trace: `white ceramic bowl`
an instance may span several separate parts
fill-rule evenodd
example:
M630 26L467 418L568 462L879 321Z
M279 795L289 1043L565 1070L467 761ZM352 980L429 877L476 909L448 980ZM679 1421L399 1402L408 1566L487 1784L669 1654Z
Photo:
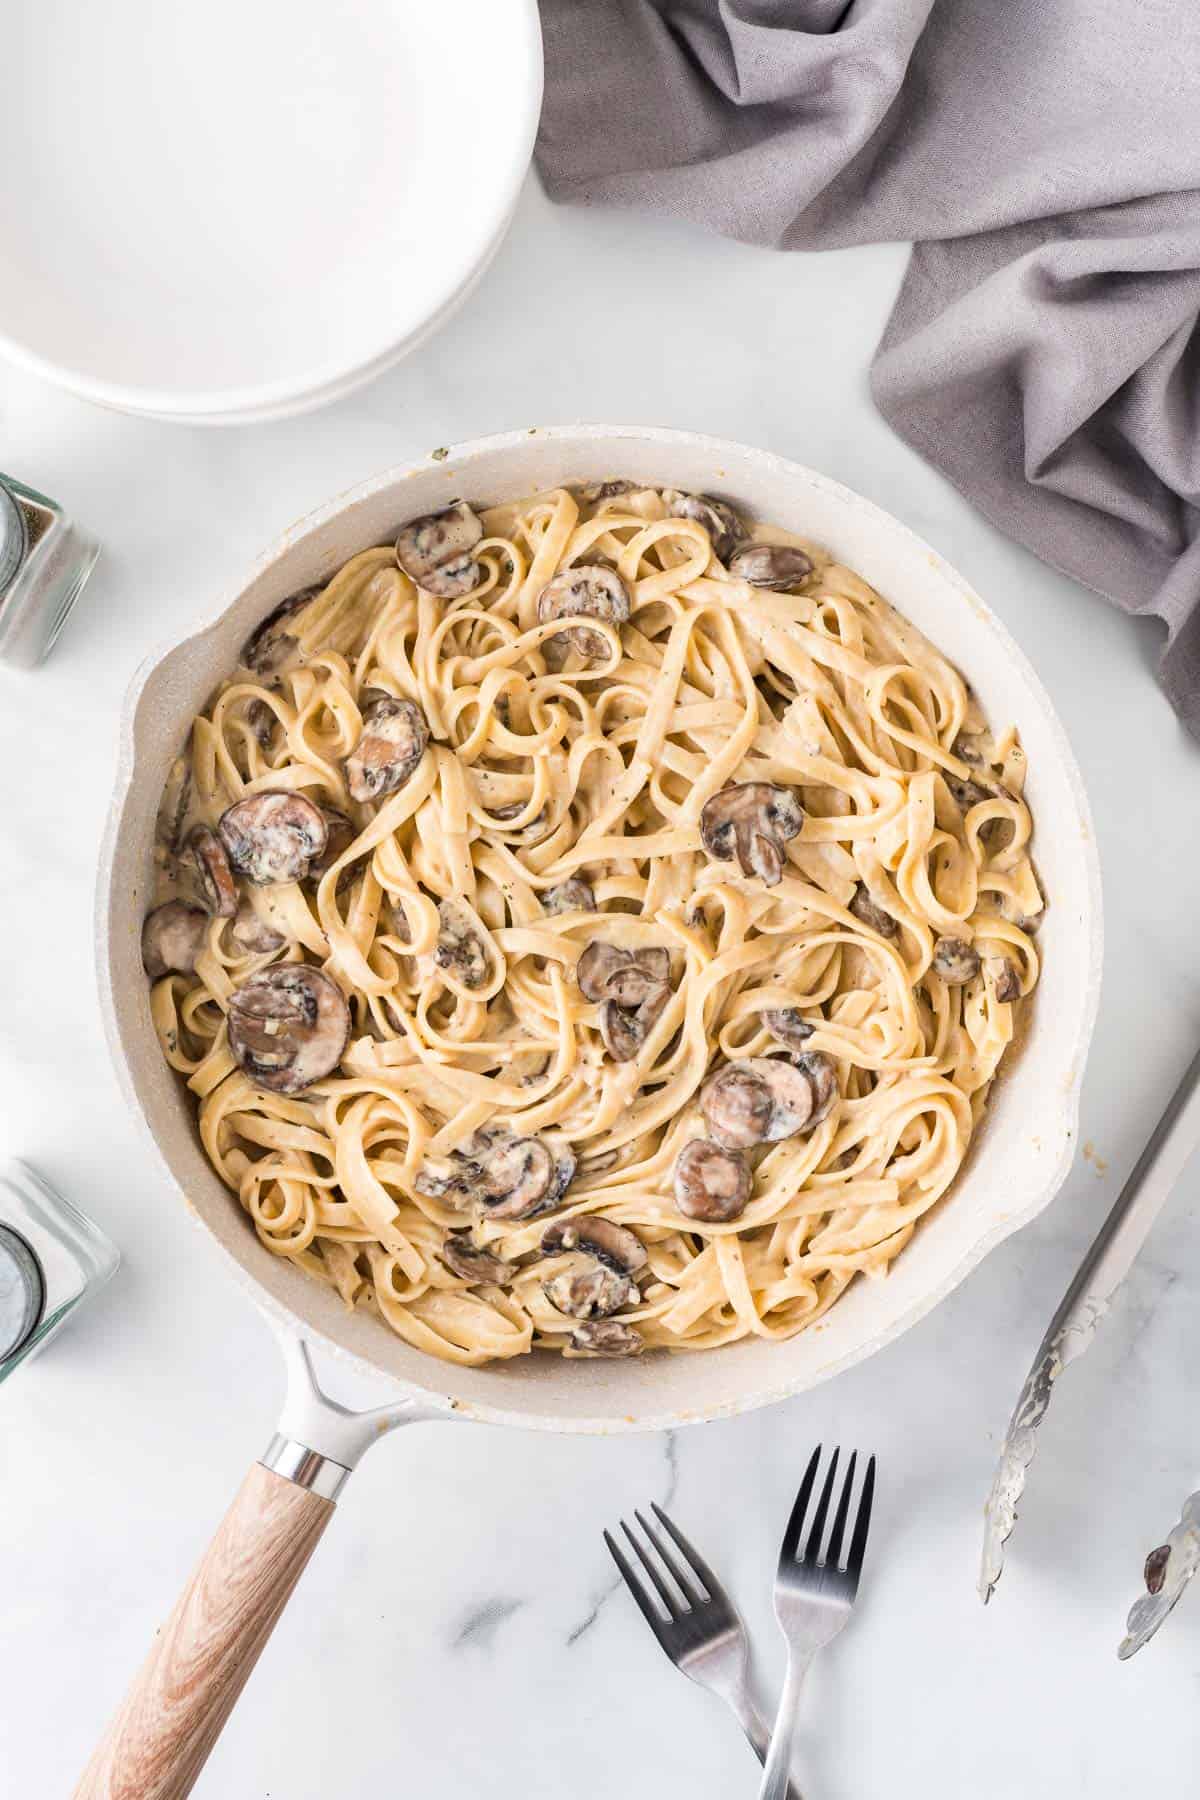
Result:
M1101 957L1101 912L1098 864L1086 795L1068 742L1033 668L983 602L931 548L880 509L819 474L764 452L683 432L595 426L555 428L485 439L454 449L447 460L387 473L330 503L287 533L204 629L143 667L129 698L111 823L100 869L97 957L111 1042L128 1091L173 1179L258 1299L281 1319L402 1381L434 1402L484 1419L567 1430L659 1428L740 1411L809 1387L870 1354L914 1323L968 1274L986 1252L1048 1204L1072 1162L1085 1058L1097 1007ZM730 495L752 514L813 536L898 605L968 675L993 723L1016 722L1027 754L1037 863L1049 905L1038 943L1045 962L1025 1043L1002 1073L971 1156L949 1198L926 1220L882 1282L857 1281L822 1322L786 1343L744 1342L712 1353L605 1363L537 1356L478 1370L453 1368L409 1348L372 1316L346 1313L333 1293L261 1247L236 1201L221 1185L201 1152L189 1100L162 1058L153 1032L138 944L149 879L154 814L164 778L192 718L231 667L249 630L287 595L332 572L355 551L392 538L401 522L461 494L487 503L514 498L556 483L616 476Z
M358 385L413 347L463 299L502 240L529 163L541 102L542 56L536 0L205 0L205 4L163 5L151 0L8 0L0 25L5 100L0 110L0 239L0 353L88 399L129 412L200 423L260 420L319 405Z

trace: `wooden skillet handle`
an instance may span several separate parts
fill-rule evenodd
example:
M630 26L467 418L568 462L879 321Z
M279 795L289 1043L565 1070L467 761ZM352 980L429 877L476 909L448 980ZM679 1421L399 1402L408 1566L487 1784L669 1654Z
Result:
M183 1800L189 1793L334 1510L334 1502L256 1463L249 1473L76 1788L73 1800Z

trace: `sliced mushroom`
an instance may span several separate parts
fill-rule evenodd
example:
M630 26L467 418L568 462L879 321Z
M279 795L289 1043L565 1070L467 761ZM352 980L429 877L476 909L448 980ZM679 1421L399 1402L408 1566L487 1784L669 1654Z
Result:
M339 985L317 968L304 964L276 964L255 974L230 995L227 1019L229 1047L238 1065L257 1086L285 1095L297 1095L338 1068L349 1036L351 1014Z
M541 842L548 833L550 825L548 808L544 806L537 814L510 835L520 838L529 846ZM520 801L493 808L490 819L502 825L516 818L527 810L527 802Z
M664 490L663 499L671 516L689 519L701 524L708 533L711 540L714 554L720 562L727 562L732 554L748 535L746 527L737 512L726 502L712 496L687 494L672 490Z
M544 891L541 897L541 903L545 914L554 915L575 910L594 912L596 908L594 892L589 884L581 878L571 877Z
M583 996L593 1002L614 1001L619 1007L635 1009L670 985L670 952L664 947L652 946L632 950L592 940L583 951L576 966L576 977Z
M479 1203L490 1218L529 1219L557 1207L575 1174L575 1159L568 1150L556 1155L539 1137L519 1137L496 1129L477 1132L461 1151L453 1152L449 1172L443 1175L426 1166L419 1171L414 1184L418 1192L434 1197L456 1196L463 1201Z
M367 705L362 714L362 732L353 752L345 760L344 767L349 793L359 803L377 800L399 789L410 778L423 757L429 738L428 726L421 708L413 701L382 695Z
M864 924L880 935L890 939L896 937L900 928L896 919L873 900L865 884L859 883L847 909Z
M932 959L932 969L949 986L963 985L972 980L980 971L980 957L978 951L969 943L961 939L949 937L940 937L937 942Z
M785 843L801 833L804 811L795 789L766 783L756 782L729 785L707 800L700 814L700 832L703 845L717 860L737 860L744 875L760 877L768 887L778 884L783 874Z
M334 808L320 808L326 827L326 842L324 851L313 859L308 869L308 879L318 881L339 859L349 847L357 834L354 825L344 814Z
M988 972L992 977L993 989L996 1000L1001 1003L1008 1004L1015 1002L1021 997L1022 988L1019 970L1012 960L1007 958L991 958L988 962Z
M726 1223L740 1217L752 1193L753 1179L749 1165L741 1151L726 1148L707 1139L696 1138L685 1145L677 1158L674 1171L674 1193L679 1211L693 1220L711 1223Z
M814 566L811 558L799 549L783 546L753 545L739 551L730 559L728 565L730 574L754 587L784 591L801 583L812 573Z
M207 826L199 825L188 834L183 857L196 876L206 908L217 917L232 917L237 910L238 898L237 887L226 851L217 835Z
M813 1102L813 1109L805 1128L811 1131L827 1117L839 1095L836 1066L832 1058L820 1051L807 1051L793 1059L794 1065L809 1081Z
M612 1318L582 1324L572 1333L569 1350L565 1354L580 1357L611 1358L639 1355L645 1347L641 1334L633 1327Z
M469 913L454 900L445 899L438 903L440 926L435 956L438 967L452 974L470 991L485 986L492 973L492 962L488 945L480 935Z
M256 674L267 676L282 673L298 649L298 639L286 626L321 592L320 586L312 586L286 599L261 623L244 645L241 655L242 664Z
M957 806L964 813L974 806L995 797L993 792L973 779L963 779L943 770L943 779Z
M714 1139L728 1149L744 1149L793 1136L815 1124L818 1098L808 1072L797 1064L817 1053L809 1053L795 1062L769 1058L748 1058L729 1063L708 1079L701 1091L701 1109Z
M249 896L243 893L230 927L230 933L238 947L251 954L269 954L281 948L286 941L285 937L257 913Z
M143 964L148 975L156 981L170 972L193 973L197 957L204 946L209 926L209 915L204 911L176 900L157 907L148 914L144 922L141 943Z
M584 484L578 489L579 500L586 505L597 505L609 499L618 497L631 492L638 491L637 484L630 480L618 478Z
M483 537L483 524L468 503L456 500L444 509L412 520L400 532L396 540L395 553L399 566L417 585L439 598L454 599L469 593L483 579L483 570L471 553Z
M285 790L266 790L246 796L228 809L219 821L218 832L233 868L257 886L279 885L306 879L313 861L325 853L329 831L321 808L301 794Z
M585 1214L550 1225L542 1236L541 1245L543 1253L551 1255L578 1250L591 1256L617 1272L633 1276L647 1263L647 1252L640 1239L631 1230L603 1217Z
M594 618L618 627L629 619L631 608L628 588L616 571L599 564L581 564L563 570L542 589L537 602L537 617L543 623L562 618ZM546 642L573 648L585 659L594 660L607 654L608 645L602 635L583 626L575 626Z
M542 1290L555 1309L565 1315L585 1320L606 1317L631 1303L636 1304L640 1298L639 1291L629 1276L601 1263L576 1257L572 1262L542 1283Z
M462 1279L471 1283L502 1285L511 1279L516 1272L516 1267L476 1245L469 1232L457 1232L446 1235L440 1251L441 1259L451 1271Z
M806 1021L798 1008L789 1007L780 1009L766 1009L761 1016L766 1027L778 1041L790 1047L799 1048L814 1034L815 1026Z

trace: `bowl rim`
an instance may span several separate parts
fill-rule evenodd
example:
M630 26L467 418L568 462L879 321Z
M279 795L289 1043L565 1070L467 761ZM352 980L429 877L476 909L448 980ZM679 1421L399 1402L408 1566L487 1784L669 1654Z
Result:
M510 23L515 50L524 57L524 79L510 93L515 130L498 153L505 165L494 227L467 256L448 261L424 316L402 334L296 374L268 382L223 389L176 390L110 381L31 349L19 339L0 328L0 355L23 371L107 410L168 422L196 425L266 422L295 415L329 403L365 384L426 341L467 299L494 258L508 232L531 161L541 112L544 80L544 56L538 0L514 0L518 11Z
M118 757L113 792L98 863L94 919L97 978L106 1039L125 1100L171 1184L241 1285L278 1328L300 1334L361 1375L385 1379L444 1415L519 1428L591 1435L626 1435L739 1416L811 1389L883 1350L940 1304L1001 1242L1037 1217L1055 1199L1075 1159L1082 1080L1098 1013L1103 954L1103 902L1097 842L1088 794L1065 729L1038 674L1007 628L956 569L913 530L872 500L795 460L732 440L676 428L587 424L536 426L462 441L407 465L394 466L336 495L286 529L217 605L182 635L165 640L148 653L131 677L120 722ZM620 1415L558 1415L548 1411L520 1411L454 1394L454 1366L430 1356L430 1384L410 1381L363 1356L272 1294L209 1226L182 1187L142 1105L126 1050L110 961L115 850L138 760L134 725L145 686L160 667L218 626L240 597L298 543L366 499L440 466L527 445L531 438L565 443L638 442L694 450L719 460L745 455L828 492L919 552L988 625L1039 705L1079 818L1086 900L1087 978L1074 1039L1065 1052L1076 1077L1061 1095L1061 1148L1057 1161L1024 1207L998 1218L972 1242L949 1271L881 1330L822 1365L772 1382L750 1381L733 1398L696 1407Z

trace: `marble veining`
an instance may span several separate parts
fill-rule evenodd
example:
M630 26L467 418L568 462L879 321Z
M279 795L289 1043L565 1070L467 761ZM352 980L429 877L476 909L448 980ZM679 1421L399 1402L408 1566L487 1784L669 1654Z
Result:
M1145 1558L1196 1486L1200 1312L1196 1180L1186 1177L1090 1349L1054 1397L998 1594L985 1612L975 1593L984 1497L1015 1397L1054 1308L1200 1039L1200 970L1194 952L1200 845L1188 830L1200 763L1152 682L1158 630L1117 615L1002 538L886 430L871 409L864 374L904 263L903 246L784 257L634 214L553 210L531 183L511 237L475 294L443 332L364 392L315 417L221 433L172 428L101 413L0 368L5 467L58 497L104 540L102 561L53 658L37 675L2 674L0 852L0 1151L22 1154L95 1215L125 1253L121 1274L50 1352L0 1391L0 1555L6 1575L0 1761L4 1794L68 1794L100 1727L243 1473L269 1440L283 1383L272 1336L161 1178L122 1107L97 1020L90 920L95 853L109 796L121 694L151 642L181 634L291 519L372 472L464 437L541 420L604 419L687 426L757 443L825 470L905 518L978 586L1033 659L1072 738L1092 797L1105 880L1108 959L1096 1043L1084 1086L1080 1160L1056 1203L902 1340L831 1384L762 1413L661 1438L550 1438L472 1427L405 1429L378 1446L357 1474L200 1785L197 1800L415 1793L584 1800L721 1800L753 1792L754 1761L722 1707L670 1668L634 1605L621 1595L600 1532L657 1498L713 1565L748 1621L765 1705L782 1670L770 1590L779 1537L807 1454L820 1441L875 1449L881 1473L868 1567L855 1619L811 1673L796 1765L808 1800L1013 1800L1012 1768L996 1747L1014 1720L1037 1793L1075 1800L1175 1794L1200 1759L1200 1588L1194 1582L1150 1645L1124 1665L1114 1654Z

